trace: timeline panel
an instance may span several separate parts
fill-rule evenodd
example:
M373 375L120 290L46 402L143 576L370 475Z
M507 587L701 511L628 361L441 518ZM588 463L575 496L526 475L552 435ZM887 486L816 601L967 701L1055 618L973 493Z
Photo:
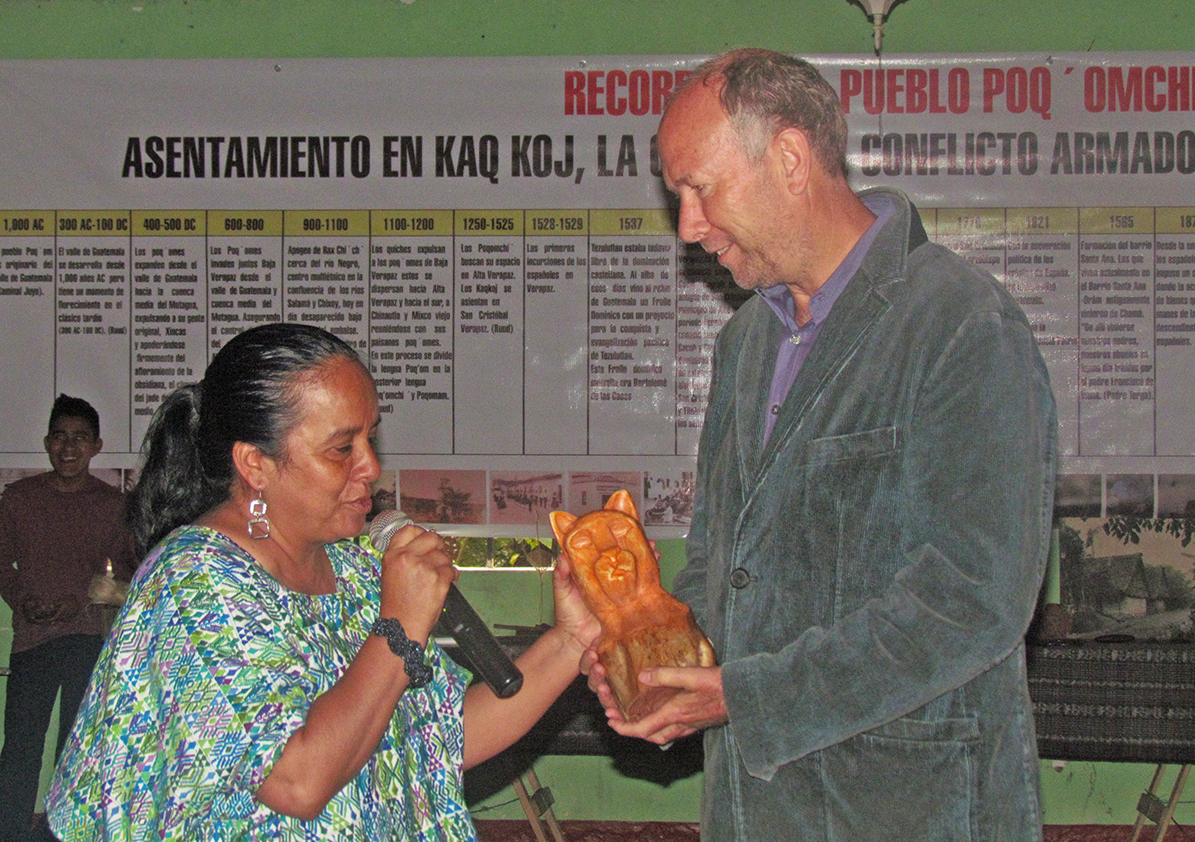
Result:
M56 302L55 214L51 211L0 211L0 328L8 343L20 344L21 365L0 365L0 395L55 395L55 362L58 324ZM38 425L0 424L0 452L36 452L41 450L44 430ZM74 310L62 310L63 327L73 328Z
M1006 215L1006 262L1003 281L1028 317L1047 368L1054 391L1059 396L1077 395L1081 366L1078 338L1078 211L1074 208L1009 208ZM1058 402L1059 446L1062 453L1078 453L1078 405L1073 399Z
M523 447L522 423L524 399L523 342L523 212L511 210L456 211L455 232L457 278L454 386L453 452L464 454L521 454Z
M208 263L208 345L209 359L233 336L255 324L282 321L283 241L283 212L276 210L251 211L209 211L207 241Z
M370 216L369 211L311 211L285 211L283 222L285 267L283 273L283 313L286 321L313 324L333 332L364 356L368 353L367 299Z
M1079 340L1086 372L1081 371L1078 399L1080 422L1079 455L1122 456L1154 455L1153 292L1153 210L1148 208L1090 208L1080 209L1079 263L1080 281ZM1142 364L1150 370L1141 373Z
M676 237L665 210L591 210L590 261L590 453L672 454L676 452L676 392L673 344L675 340L676 292L672 277L676 248Z
M60 211L57 215L56 277L57 319L55 362L56 391L78 396L89 395L104 422L104 439L113 448L134 450L130 432L130 388L137 389L140 378L134 377L130 362L130 234L131 216L130 211L103 210L97 211Z
M585 210L530 210L525 212L523 309L525 314L524 360L523 451L528 454L558 454L587 453L589 411L587 341L588 258L589 212Z
M455 375L453 317L455 285L453 275L453 211L375 211L372 216L370 274L370 365L379 389L379 408L382 414L379 445L388 453L452 453L453 381Z
M1195 296L1195 207L1180 208L1157 208L1155 219L1155 271L1154 292L1155 312L1154 367L1156 375L1157 454L1164 456L1189 456L1195 441L1195 414L1191 410L1191 396L1195 394ZM1142 359L1142 376L1146 373Z
M131 354L133 380L131 392L132 410L131 429L133 442L142 440L154 411L165 396L179 386L201 380L207 361L208 278L206 268L206 213L202 211L133 211L130 241L133 256L131 294L134 319Z
M198 379L209 358L232 336L251 325L278 320L318 324L345 338L367 361L378 383L382 452L420 455L601 456L620 455L689 456L695 453L710 382L712 343L729 314L745 296L713 257L678 240L666 209L0 211L0 326L38 347L24 365L4 367L1 384L8 394L64 392L95 396L104 417L107 453L135 452L153 410L171 388ZM924 215L933 237L996 276L1024 309L1049 371L1058 400L1062 454L1081 457L1187 456L1195 429L1184 404L1194 386L1195 209L1179 207L931 208ZM7 452L37 451L43 430L33 424L0 431Z

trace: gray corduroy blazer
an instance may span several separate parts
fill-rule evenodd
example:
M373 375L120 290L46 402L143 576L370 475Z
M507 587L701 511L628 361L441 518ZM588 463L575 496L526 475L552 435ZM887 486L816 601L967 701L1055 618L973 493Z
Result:
M996 279L926 239L919 217L903 193L880 189L898 207L833 307L778 416L770 440L762 442L773 361L783 334L779 320L757 295L737 311L717 338L713 386L700 446L697 493L686 566L673 588L690 605L718 651L730 724L707 731L702 839L750 842L933 842L1039 840L1038 768L1022 641L1033 611L1047 558L1056 462L1056 417L1048 375L1025 315Z

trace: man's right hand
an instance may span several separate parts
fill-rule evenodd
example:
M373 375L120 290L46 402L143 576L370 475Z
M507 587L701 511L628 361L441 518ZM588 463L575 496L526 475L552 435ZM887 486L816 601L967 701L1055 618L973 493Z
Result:
M595 649L591 648L582 655L581 669L588 677L588 684L604 707L611 728L621 735L640 738L663 746L709 727L725 724L728 719L722 688L720 667L656 667L643 670L638 677L642 685L676 687L680 691L656 711L635 722L628 722L620 712Z

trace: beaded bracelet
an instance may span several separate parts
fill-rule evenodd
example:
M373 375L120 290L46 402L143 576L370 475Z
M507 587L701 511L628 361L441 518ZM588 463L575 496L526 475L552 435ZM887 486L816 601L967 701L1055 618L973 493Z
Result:
M404 667L409 679L408 687L419 688L427 684L433 676L433 669L424 662L422 649L408 638L400 622L392 618L379 618L372 626L371 633L385 638L392 652L403 659Z

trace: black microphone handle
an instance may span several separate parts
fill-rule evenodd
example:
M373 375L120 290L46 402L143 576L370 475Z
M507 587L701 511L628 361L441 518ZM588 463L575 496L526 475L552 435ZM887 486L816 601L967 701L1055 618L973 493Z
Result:
M453 638L474 672L481 677L499 698L508 698L520 691L524 676L455 584L450 584L445 600L440 622Z
M456 586L450 583L439 624L448 631L475 674L481 677L499 698L509 698L521 689L524 676ZM369 534L372 543L380 553L386 550L394 533L412 521L404 512L391 510L380 514L375 519Z

